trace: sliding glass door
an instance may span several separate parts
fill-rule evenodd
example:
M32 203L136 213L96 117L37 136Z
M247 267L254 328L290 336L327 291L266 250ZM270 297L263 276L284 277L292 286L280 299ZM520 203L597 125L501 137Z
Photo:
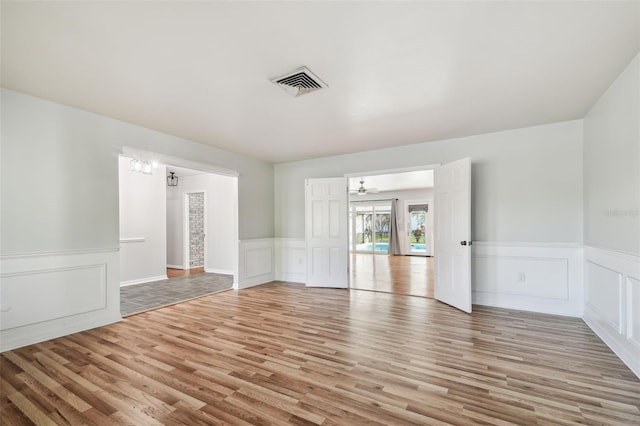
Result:
M351 227L351 249L356 252L381 253L388 253L388 248L390 225L390 216L391 208L389 200L382 202L352 202L350 207Z

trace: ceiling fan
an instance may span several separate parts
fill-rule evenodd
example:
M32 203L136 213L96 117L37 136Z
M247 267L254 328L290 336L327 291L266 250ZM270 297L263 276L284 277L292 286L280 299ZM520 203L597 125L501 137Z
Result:
M380 191L378 189L374 188L365 188L364 185L364 179L362 179L358 182L360 182L360 186L356 191L355 189L350 191L351 194L364 195L371 193L372 194L377 193Z

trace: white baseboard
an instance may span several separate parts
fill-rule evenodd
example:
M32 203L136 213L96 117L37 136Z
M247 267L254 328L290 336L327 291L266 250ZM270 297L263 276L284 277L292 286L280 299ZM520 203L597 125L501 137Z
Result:
M212 273L226 275L234 275L234 271L233 270L229 270L213 268L205 268L205 272L208 273Z
M121 319L119 299L119 258L117 249L107 250L100 249L41 253L5 256L0 259L0 301L0 350L4 351L119 321Z
M167 264L166 266L167 268L176 269L185 270L186 268L182 265L173 265Z
M148 277L126 281L120 283L120 287L124 287L132 285L143 284L145 283L157 281L164 280L168 279L167 275L160 275L162 276Z
M640 257L595 247L585 246L585 306L584 321L618 356L640 379Z

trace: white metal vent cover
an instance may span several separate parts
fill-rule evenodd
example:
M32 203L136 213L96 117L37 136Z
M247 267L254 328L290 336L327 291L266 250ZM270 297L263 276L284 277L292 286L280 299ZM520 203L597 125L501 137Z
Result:
M281 76L271 79L273 83L279 86L292 96L297 97L323 88L327 88L329 86L307 68L304 66L293 71Z

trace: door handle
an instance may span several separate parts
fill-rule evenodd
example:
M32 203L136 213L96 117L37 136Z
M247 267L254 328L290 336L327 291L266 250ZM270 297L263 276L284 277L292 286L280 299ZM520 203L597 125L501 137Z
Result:
M472 241L461 241L460 244L464 246L468 245L470 246L472 245Z

